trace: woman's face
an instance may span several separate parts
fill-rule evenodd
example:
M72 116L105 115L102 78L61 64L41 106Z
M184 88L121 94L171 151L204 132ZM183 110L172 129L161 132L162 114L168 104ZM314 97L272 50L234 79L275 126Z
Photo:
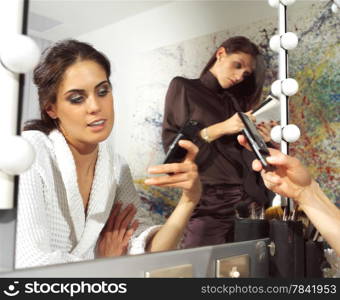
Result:
M255 68L255 61L252 56L248 54L243 52L238 52L229 54L224 50L226 49L222 47L218 49L216 55L217 59L210 71L211 71L218 81L222 88L229 88L235 85L240 83L248 76L252 73Z
M54 119L58 119L60 129L69 143L75 146L83 147L85 145L95 145L104 140L108 137L112 129L114 116L113 107L113 99L111 85L102 66L91 60L77 61L67 69L63 75L63 79L58 87L56 103L47 108L47 113Z

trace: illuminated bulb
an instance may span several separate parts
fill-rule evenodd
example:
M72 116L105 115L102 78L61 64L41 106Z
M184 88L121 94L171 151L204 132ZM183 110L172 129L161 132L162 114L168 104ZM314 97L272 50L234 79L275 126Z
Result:
M291 78L286 78L288 79L283 80L281 84L281 88L283 93L287 96L291 96L297 93L299 87L297 82L296 80Z
M283 5L288 6L294 4L296 0L280 0L280 1Z
M8 174L13 175L17 175L27 170L31 166L34 161L35 157L35 152L31 144L21 137L19 136L9 136L5 138L2 137L3 142L0 148L0 170Z
M279 97L281 94L282 89L281 84L281 80L277 80L273 82L271 86L271 91L274 96Z
M269 42L270 49L276 52L279 52L280 46L280 37L279 35L275 35L273 36L272 36Z
M298 38L296 34L291 32L287 32L281 36L281 45L284 49L289 50L295 49L298 44Z
M277 125L272 128L270 133L271 137L272 140L277 143L280 143L282 138L282 133L281 126L279 125Z
M7 37L4 42L1 46L0 51L0 55L1 61L5 67L11 71L18 73L25 73L30 71L38 64L40 56L40 49L36 44L30 37L23 35L16 34Z
M284 140L291 143L292 142L294 142L298 140L300 136L300 130L297 125L292 124L290 124L286 126L282 129L282 136Z
M287 32L280 37L281 36L277 35L272 36L269 42L270 49L276 52L279 52L280 48L281 47L287 50L290 50L295 49L298 43L298 38L296 34L291 32Z
M338 11L338 7L334 2L331 7L331 9L333 13L337 13Z
M281 1L277 0L268 0L268 4L272 7L277 8L279 6L279 2Z

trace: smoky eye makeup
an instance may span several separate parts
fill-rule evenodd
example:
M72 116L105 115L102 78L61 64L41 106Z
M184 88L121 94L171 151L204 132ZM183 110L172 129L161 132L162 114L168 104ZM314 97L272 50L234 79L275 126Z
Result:
M70 90L65 93L66 97L66 100L70 102L72 104L79 104L83 102L84 102L87 97L86 91L81 89L73 89L71 90ZM100 97L104 97L111 92L112 88L112 87L109 81L102 81L104 82L98 84L95 88L95 93Z
M98 87L97 90L97 94L102 97L103 97L110 93L112 88L111 89L111 85L108 83L104 83Z
M73 93L69 95L68 94L67 99L68 101L73 104L77 104L82 102L84 98L84 95L83 95L79 93Z

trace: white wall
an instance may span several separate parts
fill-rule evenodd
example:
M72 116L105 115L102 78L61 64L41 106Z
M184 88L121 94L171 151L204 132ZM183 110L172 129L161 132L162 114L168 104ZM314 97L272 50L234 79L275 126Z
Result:
M126 153L131 145L125 141L133 128L129 126L133 112L134 90L138 83L137 73L144 70L138 70L140 54L147 51L226 29L268 17L276 16L276 9L272 8L264 1L184 1L171 3L124 20L120 22L78 37L79 40L90 42L98 49L106 53L114 65L114 74L113 78L116 114L115 132L116 142L116 150L122 154ZM146 73L150 70L146 69Z

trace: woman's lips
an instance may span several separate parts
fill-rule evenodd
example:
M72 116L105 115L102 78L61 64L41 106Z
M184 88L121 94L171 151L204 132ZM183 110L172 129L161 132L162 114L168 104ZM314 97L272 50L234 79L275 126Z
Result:
M92 122L89 124L88 123L88 127L90 127L92 131L96 131L94 132L100 131L104 128L106 124L106 120L102 119L100 120L99 120Z

